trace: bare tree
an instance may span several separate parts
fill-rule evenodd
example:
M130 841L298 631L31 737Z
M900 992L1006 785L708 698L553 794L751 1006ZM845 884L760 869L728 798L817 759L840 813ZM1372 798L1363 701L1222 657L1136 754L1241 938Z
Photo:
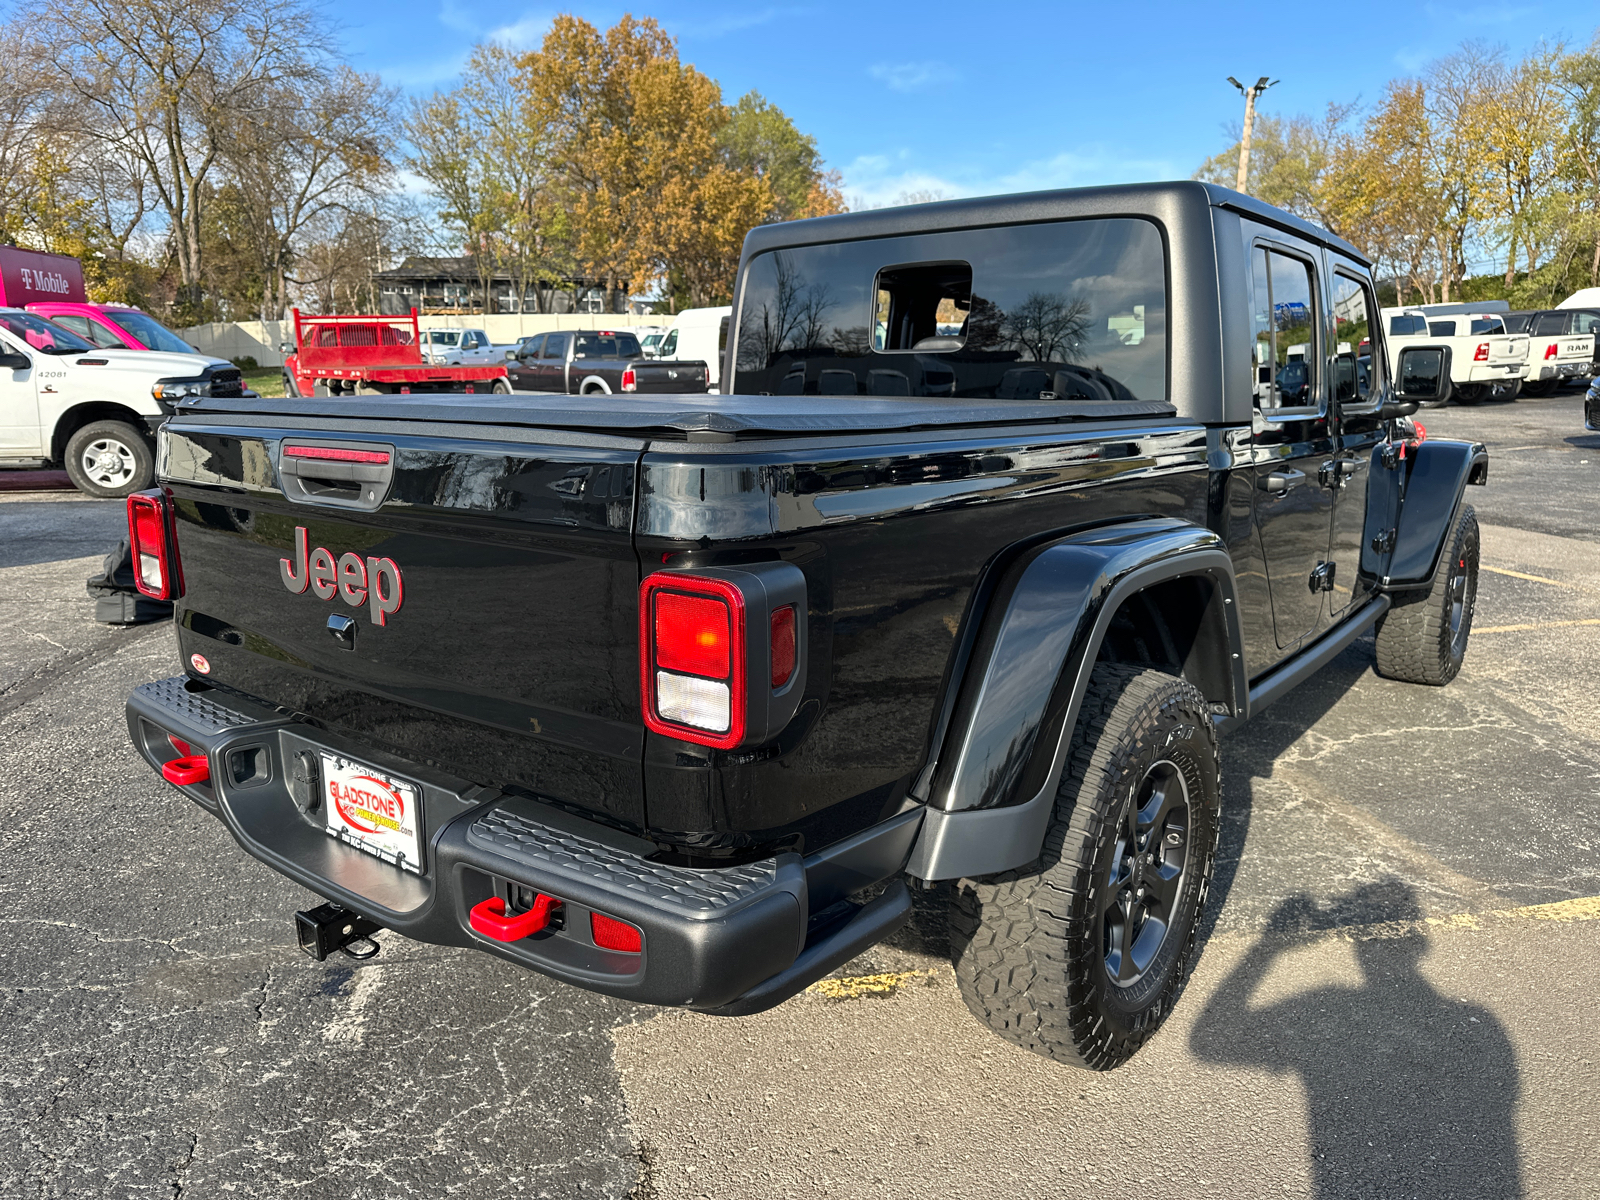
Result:
M120 0L37 0L18 15L45 40L35 63L63 96L75 101L82 118L78 133L112 146L138 164L167 221L184 299L193 305L200 299L204 204L227 139L239 123L262 117L262 98L287 81L305 78L321 67L328 38L324 24L302 0Z
M302 235L329 213L363 213L372 209L375 197L387 189L394 173L389 151L394 132L391 114L397 95L376 78L341 66L331 73L284 80L261 93L253 119L232 123L220 138L222 163L242 199L241 216L264 277L259 316L265 321L282 319L289 304L290 272Z

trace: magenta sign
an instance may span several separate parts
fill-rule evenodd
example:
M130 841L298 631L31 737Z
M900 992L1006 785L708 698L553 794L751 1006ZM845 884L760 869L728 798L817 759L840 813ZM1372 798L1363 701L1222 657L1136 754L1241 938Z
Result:
M67 256L0 246L0 306L24 307L29 304L48 301L87 302L81 264L77 259Z

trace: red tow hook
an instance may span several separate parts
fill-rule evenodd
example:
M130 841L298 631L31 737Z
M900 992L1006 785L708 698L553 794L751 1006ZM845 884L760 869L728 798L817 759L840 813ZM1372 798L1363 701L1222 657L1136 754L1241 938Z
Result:
M546 928L555 910L561 906L561 900L541 893L537 895L533 906L526 912L507 918L505 901L498 897L492 897L477 904L469 911L469 922L472 928L487 937L504 942L517 941Z
M161 768L162 775L167 781L176 785L184 786L207 782L209 778L209 764L207 756L203 754L190 754L168 761Z

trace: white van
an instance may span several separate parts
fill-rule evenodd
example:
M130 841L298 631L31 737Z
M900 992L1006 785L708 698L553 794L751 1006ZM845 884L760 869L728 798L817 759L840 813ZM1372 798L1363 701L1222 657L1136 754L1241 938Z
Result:
M228 361L198 354L99 348L65 328L18 308L0 308L0 465L62 464L78 490L102 498L120 497L152 485L154 458L154 433L180 399L195 395L246 396L240 370Z
M708 393L719 393L732 310L730 305L706 308L681 310L672 320L672 324L658 346L655 356L661 359L702 360L709 364L711 376Z

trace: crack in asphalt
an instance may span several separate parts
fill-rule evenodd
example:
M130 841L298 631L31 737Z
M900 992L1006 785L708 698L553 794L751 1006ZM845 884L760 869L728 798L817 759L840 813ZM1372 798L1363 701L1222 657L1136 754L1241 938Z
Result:
M56 686L65 683L84 668L110 656L114 651L146 637L156 628L166 630L166 622L138 627L110 627L77 649L69 650L63 656L43 665L31 673L0 689L0 719L3 719Z

